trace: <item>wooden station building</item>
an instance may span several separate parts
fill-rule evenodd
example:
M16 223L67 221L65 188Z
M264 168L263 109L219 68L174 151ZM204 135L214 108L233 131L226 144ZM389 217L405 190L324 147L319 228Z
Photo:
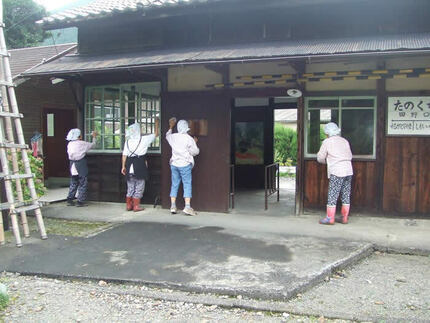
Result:
M101 134L96 148L89 156L89 199L101 201L124 201L126 183L120 172L120 162L126 126L138 120L146 133L153 131L155 117L161 117L162 132L149 151L150 180L145 197L145 203L152 203L159 196L163 207L169 207L170 170L169 166L170 148L165 139L169 117L192 120L193 130L199 137L200 152L193 173L193 205L197 210L228 212L231 181L238 187L262 187L264 166L273 163L273 113L275 109L297 109L298 142L296 184L296 214L308 208L322 208L326 205L327 183L326 167L316 162L316 154L321 143L321 125L329 120L338 123L352 147L354 171L352 201L353 209L384 214L412 214L428 217L430 213L430 2L422 0L149 0L98 0L87 6L56 14L40 21L44 28L53 29L74 26L78 28L78 51L41 65L25 73L25 77L58 79L67 81L76 100L76 120L88 139L94 129ZM73 119L53 109L53 122L72 127ZM233 180L230 165L234 165L235 173Z

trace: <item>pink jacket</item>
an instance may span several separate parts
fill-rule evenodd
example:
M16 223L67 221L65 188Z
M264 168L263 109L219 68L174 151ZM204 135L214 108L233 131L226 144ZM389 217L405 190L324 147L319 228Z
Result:
M347 140L342 137L338 136L333 136L324 140L320 149L317 155L317 159L319 163L327 163L327 169L328 177L329 179L331 174L339 177L343 177L353 175L353 170L351 161L352 159L352 154L349 143Z

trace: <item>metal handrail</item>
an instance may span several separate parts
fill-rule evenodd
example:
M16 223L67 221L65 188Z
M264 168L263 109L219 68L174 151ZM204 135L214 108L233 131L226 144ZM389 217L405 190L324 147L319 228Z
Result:
M269 209L268 208L268 197L275 193L277 193L277 202L279 202L279 163L276 163L265 166L265 210Z
M235 185L235 175L234 164L230 164L230 185L229 200L232 209L234 209Z

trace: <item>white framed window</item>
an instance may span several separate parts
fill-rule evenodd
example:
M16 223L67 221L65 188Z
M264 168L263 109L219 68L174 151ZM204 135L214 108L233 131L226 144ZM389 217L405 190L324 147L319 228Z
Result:
M354 158L362 158L375 159L376 153L376 97L370 96L340 96L338 97L309 97L305 98L305 157L315 157L325 137L323 130L324 125L329 122L335 122L341 129L341 135L349 141Z
M99 134L94 151L109 152L120 152L123 148L125 137L125 129L130 125L136 122L140 123L142 134L155 133L155 119L161 117L161 103L160 96L161 84L158 82L146 82L144 83L138 83L87 87L85 96L86 100L85 105L85 134L87 142L91 140L91 132L95 131ZM160 152L160 137L159 135L148 149L148 152Z

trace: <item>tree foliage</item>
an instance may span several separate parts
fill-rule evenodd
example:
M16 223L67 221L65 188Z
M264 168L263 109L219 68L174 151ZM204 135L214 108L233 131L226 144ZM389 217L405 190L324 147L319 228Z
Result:
M37 21L48 15L44 7L39 5L32 0L3 0L3 11L5 27L5 32L6 44L8 49L31 47L36 46L50 35L50 34L42 29L41 26L35 23Z
M295 130L285 127L281 124L275 122L274 138L275 162L285 165L291 164L292 165L296 165L297 161L297 133Z

